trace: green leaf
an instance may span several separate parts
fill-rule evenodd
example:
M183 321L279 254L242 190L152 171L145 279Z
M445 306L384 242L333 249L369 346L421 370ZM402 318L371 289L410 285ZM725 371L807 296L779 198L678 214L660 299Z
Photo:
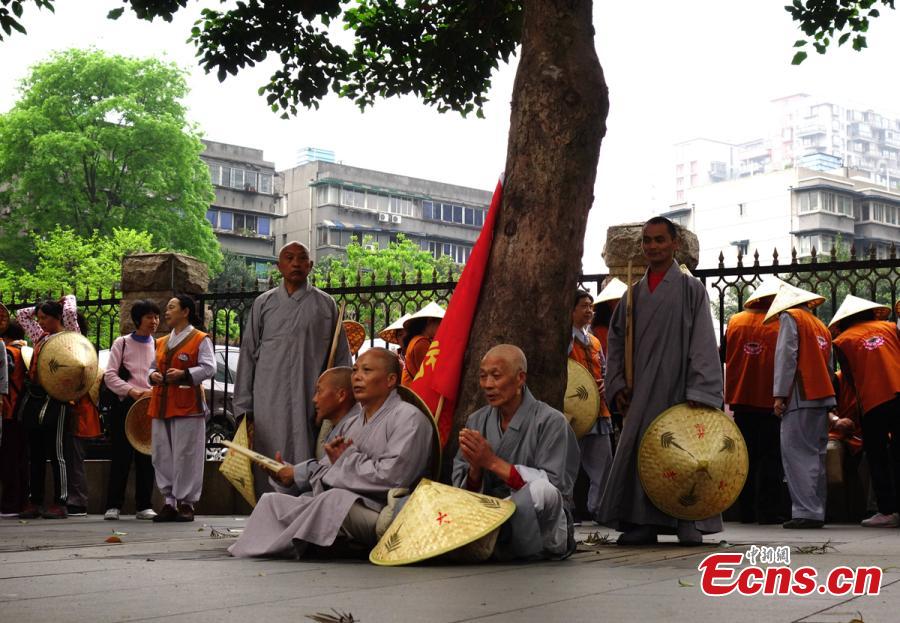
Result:
M806 46L808 42L805 40L798 40L794 43L793 47L801 47Z
M107 18L111 20L116 20L120 18L124 12L124 6L116 9L110 10L107 15Z
M798 51L793 57L791 63L793 65L799 65L806 59L808 55L805 51Z

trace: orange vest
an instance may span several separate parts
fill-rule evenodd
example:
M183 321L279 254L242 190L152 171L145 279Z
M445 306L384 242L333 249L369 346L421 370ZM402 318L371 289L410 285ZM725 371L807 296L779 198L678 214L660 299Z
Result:
M726 335L726 367L725 402L731 406L740 406L771 410L774 404L773 387L775 353L779 328L778 321L763 325L765 310L748 310L737 313L729 319Z
M401 386L409 387L418 373L419 369L424 361L428 348L431 342L430 338L423 335L418 335L413 338L406 347L404 366L401 377ZM424 350L421 344L425 345ZM416 351L421 349L421 353Z
M5 346L6 349L12 356L14 363L13 367L8 371L8 393L2 396L2 402L0 407L2 415L2 419L12 419L17 409L18 403L23 391L27 373L21 351L21 342L17 343L11 343ZM3 357L7 353L0 353Z
M852 387L843 377L842 372L839 371L835 373L838 380L837 415L840 418L846 418L852 420L855 425L855 430L851 435L846 437L842 434L834 430L830 430L828 434L830 439L846 442L849 448L853 454L857 454L862 448L862 436L857 399Z
M604 353L608 350L608 336L609 330L608 326L601 325L597 325L591 328L591 332L599 341Z
M205 399L201 385L185 386L174 384L165 384L153 386L148 412L152 418L167 418L202 414L205 410ZM201 343L208 335L195 329L183 341L172 350L168 350L169 335L156 340L156 370L165 377L165 372L171 369L184 370L197 366L199 362L199 349Z
M589 333L587 336L590 346L589 347L577 340L573 338L573 347L569 357L586 368L594 378L599 386L603 382L601 359L602 348L599 339ZM603 397L601 397L600 417L611 417L609 410Z
M84 438L93 438L101 436L102 433L98 411L88 395L85 395L73 403L71 414L74 420L73 433L75 437Z
M842 360L847 366L862 407L863 413L867 413L876 407L895 398L900 391L900 341L897 334L897 328L893 323L873 320L855 324L844 331L834 339L834 344L842 356Z
M810 312L802 309L793 308L786 311L796 322L798 333L798 358L796 378L801 398L805 400L817 400L835 396L835 394L830 375L828 363L831 351L831 338L827 327Z

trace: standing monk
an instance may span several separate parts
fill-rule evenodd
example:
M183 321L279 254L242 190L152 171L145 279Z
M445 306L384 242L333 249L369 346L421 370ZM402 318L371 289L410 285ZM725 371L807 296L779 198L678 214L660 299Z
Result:
M774 413L781 418L781 445L783 466L792 503L791 519L783 524L783 528L794 529L820 528L824 525L826 489L826 457L829 421L828 412L836 403L832 378L831 337L825 325L812 314L811 309L824 302L824 297L783 283L771 305L765 321L778 317L780 325L776 348L774 383Z
M672 406L686 401L693 407L704 405L719 408L722 404L723 382L707 292L699 280L681 271L674 258L678 243L677 230L672 222L662 217L654 217L645 223L642 234L642 250L649 263L648 271L635 287L633 295L634 334L633 355L634 369L633 388L626 387L625 371L626 305L617 306L610 325L606 385L606 396L612 399L625 418L610 476L598 514L598 522L624 532L617 541L621 545L651 544L657 542L657 534L676 534L683 544L702 544L702 533L713 533L722 530L721 516L717 516L696 522L679 520L656 508L643 490L638 474L637 461L639 445L648 426L662 412Z
M785 518L780 516L783 484L783 473L780 446L780 420L773 411L772 379L774 375L775 353L779 327L777 321L765 324L763 320L774 297L783 281L771 276L761 284L744 303L744 310L732 316L728 323L725 342L726 361L725 384L725 400L734 414L734 420L746 441L749 457L748 476L739 498L740 518L743 523L775 524L783 522Z
M279 251L278 269L283 278L282 284L260 295L255 301L243 334L235 388L234 407L237 415L249 416L253 425L251 439L254 450L271 457L279 448L284 460L293 465L314 457L314 431L315 411L312 399L317 378L327 368L332 338L339 319L336 304L330 296L310 284L307 278L313 266L307 247L298 242L289 242ZM333 365L344 366L351 364L349 347L341 326ZM254 464L254 479L257 496L270 489L267 472Z

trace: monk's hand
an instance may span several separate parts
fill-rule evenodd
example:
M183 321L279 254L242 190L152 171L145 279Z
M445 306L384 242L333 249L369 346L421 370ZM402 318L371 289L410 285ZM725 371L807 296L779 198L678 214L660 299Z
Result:
M329 459L332 464L336 463L337 461L347 448L352 444L352 440L346 439L342 436L337 436L330 442L324 445L324 449Z
M161 384L163 381L163 376L158 371L154 371L154 372L150 374L150 381L154 384Z
M774 401L773 410L777 417L781 418L786 410L786 402L785 398L780 397L776 397Z
M614 398L618 411L623 417L626 415L631 402L631 390L627 388L624 388L616 394Z
M461 429L459 438L461 451L469 464L480 469L490 469L496 457L492 448L485 438L477 431L469 429Z
M182 381L186 378L186 371L178 369L172 369L167 370L165 377L167 383L176 383Z
M284 464L284 467L277 471L272 470L274 479L284 486L291 486L294 482L294 470L292 466L284 461L280 452L281 451L276 451L275 456L276 461Z
M845 437L851 436L855 429L855 425L852 419L846 418L838 418L833 425L833 429L838 433Z

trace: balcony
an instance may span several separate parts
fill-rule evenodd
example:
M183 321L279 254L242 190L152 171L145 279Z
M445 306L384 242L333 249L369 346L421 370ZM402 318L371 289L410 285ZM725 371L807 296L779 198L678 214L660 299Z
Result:
M827 133L827 129L824 123L814 122L816 123L808 123L797 127L796 134L797 137L820 135L821 134L823 135Z

